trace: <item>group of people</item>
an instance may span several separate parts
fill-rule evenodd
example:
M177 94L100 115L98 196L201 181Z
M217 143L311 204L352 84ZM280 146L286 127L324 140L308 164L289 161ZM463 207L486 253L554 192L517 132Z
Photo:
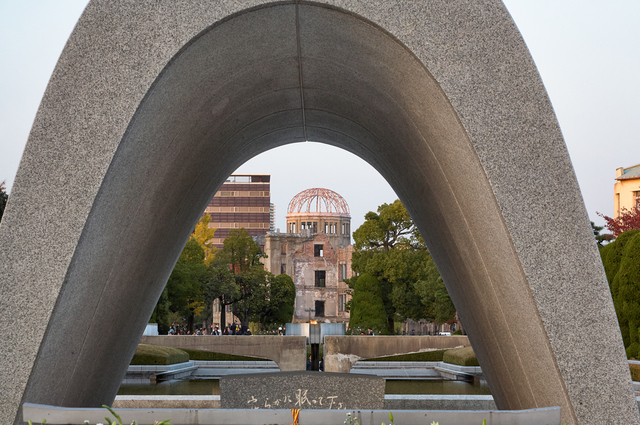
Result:
M172 325L168 332L168 335L192 335L196 336L205 335L253 335L247 326L242 326L236 325L226 326L224 330L220 331L218 325L212 325L209 331L206 327L198 328L192 332L180 325Z

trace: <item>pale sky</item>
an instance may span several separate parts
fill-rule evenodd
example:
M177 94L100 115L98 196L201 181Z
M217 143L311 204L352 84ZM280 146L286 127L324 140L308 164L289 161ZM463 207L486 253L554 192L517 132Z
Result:
M640 0L504 0L532 54L552 102L572 160L590 218L597 223L603 223L596 211L613 215L613 187L616 168L640 164L640 16ZM21 1L0 0L0 182L5 180L10 191L29 132L42 96L57 60L87 0L43 0ZM345 198L351 209L353 231L362 223L364 214L382 203L395 201L395 194L381 176L361 159L339 149L314 143L303 143L275 149L254 158L240 168L238 172L272 174L272 201L276 206L278 226L284 231L284 217L289 200L300 191L313 187L323 187L336 191ZM308 172L304 157L326 161L325 174L317 178Z

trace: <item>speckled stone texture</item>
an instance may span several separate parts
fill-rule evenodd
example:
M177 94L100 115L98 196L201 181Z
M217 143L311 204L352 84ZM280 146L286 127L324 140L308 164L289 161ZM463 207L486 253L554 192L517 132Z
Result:
M378 377L347 374L299 371L300 372L285 372L250 374L228 375L220 379L220 400L222 409L308 409L381 410L384 405L385 379Z
M20 422L19 406L23 401L64 406L97 406L111 402L146 323L191 229L216 189L237 166L261 152L288 143L310 140L336 145L364 158L388 180L420 228L462 319L499 409L520 409L559 405L566 423L640 423L610 294L570 160L547 95L520 34L500 0L322 0L314 2L251 0L90 0L59 60L36 117L0 228L0 336L0 423Z

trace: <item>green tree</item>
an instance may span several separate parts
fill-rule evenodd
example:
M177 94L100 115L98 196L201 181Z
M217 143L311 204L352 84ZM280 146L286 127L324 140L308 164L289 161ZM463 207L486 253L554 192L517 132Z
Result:
M211 241L216 229L209 228L210 216L206 213L197 224L193 233L185 246L157 303L151 318L152 322L158 323L159 331L165 333L171 325L171 315L187 319L188 329L193 332L194 319L204 311L206 317L210 317L211 311L210 303L205 303L204 285L209 281L209 272L206 266L213 260L216 250Z
M248 234L244 228L232 229L224 242L222 249L216 257L216 263L229 265L235 275L251 270L255 266L263 267L259 259L268 257L262 251L255 241Z
M226 307L240 298L240 291L235 281L235 277L228 264L210 264L210 276L205 288L205 303L207 307L207 313L213 316L212 307L214 300L218 299L218 303L220 308L220 322L221 330L224 330L226 326L226 314L225 316Z
M400 200L396 200L391 204L384 204L379 206L376 213L370 211L365 216L365 222L353 233L354 241L354 249L361 250L380 249L386 251L392 249L398 244L407 246L411 246L418 249L424 248L424 243L412 219Z
M182 317L187 319L188 330L193 332L194 319L204 308L204 287L209 277L209 273L204 262L205 256L204 250L201 246L194 238L190 238L187 242L171 274L166 286L169 308L170 311L179 313Z
M355 251L352 257L352 267L356 274L349 282L354 298L358 298L358 274L367 274L376 278L380 294L387 320L387 325L384 333L394 333L394 324L397 319L403 320L409 318L416 320L427 318L441 323L455 317L455 310L433 261L415 225L401 202L397 199L394 203L380 205L377 213L369 212L365 217L365 223L354 232ZM368 305L355 302L350 307L351 315L359 316L358 308ZM372 281L367 281L368 288L372 285Z
M376 333L386 333L388 324L387 316L382 295L381 282L374 276L365 273L357 277L353 283L354 287L353 296L350 302L350 317L349 326L352 330L359 329L363 330L370 328Z
M295 285L291 277L285 274L281 274L277 276L270 275L268 287L269 292L267 297L268 301L264 308L259 321L266 325L274 324L281 325L291 322L294 313L295 295Z
M604 229L604 226L596 226L594 222L592 220L591 222L591 226L594 236L594 237L599 248L601 248L606 244L604 243L609 242L615 238L612 234L603 234L599 233Z
M426 278L415 283L416 292L419 296L424 307L424 316L431 319L437 323L443 323L454 318L456 311L442 279L431 257L427 259L423 277Z
M242 326L248 327L250 321L260 321L261 313L266 309L269 293L268 283L272 275L271 273L263 269L263 267L257 265L245 271L237 273L235 277L235 281L241 295L232 305L232 310L235 316L239 319Z
M600 250L609 285L628 358L640 358L640 352L640 230L630 230L619 235L614 242L607 245Z
M8 195L6 191L5 182L4 180L0 185L0 219L1 221L8 199Z
M165 286L157 303L152 314L150 322L153 323L157 323L158 327L159 334L166 335L171 325L170 312L170 304L167 287Z
M260 315L268 298L268 282L271 274L264 270L260 258L267 258L255 241L247 233L245 229L233 229L225 240L222 249L217 253L212 265L214 269L225 268L231 272L232 276L227 278L221 271L214 272L212 276L224 277L224 279L218 279L216 283L212 284L210 290L211 296L219 299L222 307L231 304L233 313L239 318L243 326L248 326L250 319ZM224 308L221 309L221 326L224 322Z

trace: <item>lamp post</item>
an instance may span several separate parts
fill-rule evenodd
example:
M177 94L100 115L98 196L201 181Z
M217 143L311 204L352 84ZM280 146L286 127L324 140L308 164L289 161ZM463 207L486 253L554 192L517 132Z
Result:
M310 316L311 312L315 312L315 309L305 308L304 312L305 311L308 312L309 318L308 320L310 324Z

